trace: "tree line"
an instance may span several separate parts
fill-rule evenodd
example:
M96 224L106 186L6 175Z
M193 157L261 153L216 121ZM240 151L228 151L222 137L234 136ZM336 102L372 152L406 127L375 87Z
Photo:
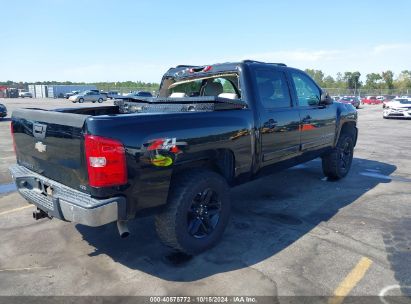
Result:
M361 89L370 90L381 90L385 89L403 91L411 90L411 70L404 70L394 79L394 73L390 70L384 71L380 73L370 73L365 75L365 82L360 80L361 74L358 70L353 72L349 71L343 73L339 72L334 79L331 75L326 76L321 70L311 69L306 69L305 72L309 74L322 88L335 88L355 90Z
M95 85L98 89L103 90L117 90L121 91L132 90L137 90L156 91L160 88L158 83L145 82L139 81L110 82L95 82L89 83L85 82L59 81L48 81L26 82L17 82L9 80L7 81L0 81L0 85L21 89L27 89L30 84L56 85Z
M393 72L389 70L378 73L370 73L365 75L365 83L360 79L362 74L358 71L349 71L342 73L337 73L335 78L329 75L326 76L321 70L313 69L304 69L322 88L345 89L355 91L360 89L365 90L393 90L403 92L411 91L411 70L404 70L395 77ZM94 85L101 90L117 90L121 91L132 90L158 91L159 87L159 83L155 83L139 81L107 82L91 82L93 83L64 81L62 82L54 81L22 82L16 82L10 80L6 81L0 81L0 85L22 89L27 89L29 84L62 85Z

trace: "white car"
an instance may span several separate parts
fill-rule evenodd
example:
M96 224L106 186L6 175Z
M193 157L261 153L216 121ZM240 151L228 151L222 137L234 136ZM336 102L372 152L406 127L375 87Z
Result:
M396 98L389 102L387 102L385 107L383 111L383 118L389 118L394 117L399 118L397 117L404 118L411 118L411 98Z
M33 97L31 92L25 91L20 91L19 93L19 97L24 98L26 97L31 98Z

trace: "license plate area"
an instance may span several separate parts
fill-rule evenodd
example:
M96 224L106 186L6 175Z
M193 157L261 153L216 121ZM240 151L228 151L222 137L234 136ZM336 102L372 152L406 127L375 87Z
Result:
M52 186L46 182L40 179L33 177L26 177L22 178L18 178L17 183L18 188L23 189L30 190L42 195L46 197L52 198L54 190Z

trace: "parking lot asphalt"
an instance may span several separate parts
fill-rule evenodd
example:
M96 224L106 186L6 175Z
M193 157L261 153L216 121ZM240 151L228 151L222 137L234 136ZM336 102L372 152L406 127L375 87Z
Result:
M381 105L359 108L359 136L351 172L344 180L332 182L325 180L319 159L231 189L232 217L221 243L207 252L195 257L179 256L162 245L156 236L152 217L139 218L130 224L131 236L120 240L114 224L93 228L55 220L34 221L31 214L34 209L15 192L7 167L15 162L9 127L9 119L0 120L0 295L244 295L293 296L360 296L411 295L411 121L403 120L383 119ZM31 107L50 108L76 106L65 100L2 100L10 112L17 107Z

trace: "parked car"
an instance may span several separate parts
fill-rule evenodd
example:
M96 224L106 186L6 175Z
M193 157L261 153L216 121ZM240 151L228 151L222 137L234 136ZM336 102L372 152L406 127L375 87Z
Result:
M358 109L360 105L361 101L359 98L360 97L352 96L343 96L339 101L339 102L353 105L354 107Z
M129 97L153 97L153 96L150 92L144 91L137 91L130 93L124 96Z
M119 97L120 96L121 96L118 91L108 91L107 94L107 98L110 99L114 99Z
M382 102L382 100L377 98L376 96L368 96L360 101L362 102L360 103L365 104L372 104L370 105L381 104Z
M85 102L90 101L94 103L97 102L101 103L106 100L107 100L107 96L104 95L99 92L100 91L94 90L90 90L71 96L68 99L74 103L78 102L81 103Z
M390 99L386 98L382 103L382 107L385 108L386 108L386 107L388 104L396 99L408 99L406 98L398 97L397 95L397 97L389 98Z
M19 97L24 98L33 98L33 96L31 92L25 91L20 91L19 93Z
M66 93L62 96L67 99L72 96L75 95L79 94L81 92L77 91L73 91Z
M390 102L386 104L385 108L383 111L383 118L411 118L411 99L409 98L398 98L400 99L395 99Z
M122 237L128 236L127 222L147 208L156 214L155 227L161 240L167 245L181 252L194 254L207 250L219 241L228 222L230 211L230 187L321 156L324 175L335 181L346 176L350 169L357 138L357 111L350 105L335 102L305 72L279 64L271 64L247 60L242 62L218 64L210 66L179 66L168 70L162 79L158 97L144 100L122 99L117 106L72 108L59 110L19 109L13 111L12 126L17 162L10 170L20 194L38 209L33 214L35 219L50 217L96 227L115 221Z
M3 118L7 116L7 109L5 105L1 104L0 105L0 118Z

